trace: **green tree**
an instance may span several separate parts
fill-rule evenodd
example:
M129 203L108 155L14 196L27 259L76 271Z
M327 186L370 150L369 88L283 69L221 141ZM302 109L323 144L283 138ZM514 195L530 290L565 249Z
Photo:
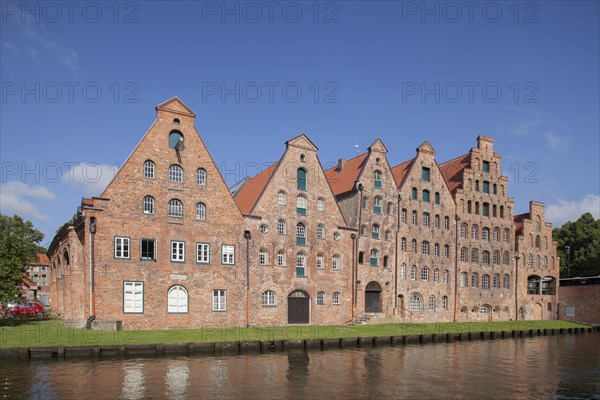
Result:
M45 249L38 245L42 240L44 236L40 231L34 228L33 224L29 221L25 221L20 217L16 215L11 217L0 214L0 301L4 304L9 301L21 297L21 291L20 286L23 281L23 275L26 271L26 264L34 260L37 253L45 253Z
M567 277L567 271L568 257L565 250L565 246L570 246L570 270L568 275L571 277L576 277L595 276L600 275L600 219L595 220L591 213L585 213L575 222L568 221L562 227L553 229L553 237L558 243L558 253L561 258L561 277Z

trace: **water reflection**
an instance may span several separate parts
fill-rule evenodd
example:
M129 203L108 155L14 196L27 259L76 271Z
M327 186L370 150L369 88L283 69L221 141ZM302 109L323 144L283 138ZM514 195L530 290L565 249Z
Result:
M501 399L578 398L600 398L600 334L541 337L414 346L317 351L306 353L301 351L235 356L63 361L9 362L2 360L0 367L0 398L68 399L73 398L122 399L167 398L171 399L208 398L236 399L241 398L291 399L338 398L352 399L383 398L454 398L458 399L487 398Z

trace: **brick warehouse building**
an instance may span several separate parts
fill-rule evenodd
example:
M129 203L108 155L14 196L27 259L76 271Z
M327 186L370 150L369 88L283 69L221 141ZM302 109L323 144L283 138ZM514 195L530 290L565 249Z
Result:
M513 218L514 200L507 196L507 178L500 175L500 155L493 152L493 139L480 136L468 154L438 165L433 147L427 142L418 147L415 158L391 168L384 143L378 138L365 153L324 172L314 143L303 133L287 142L279 162L228 189L195 127L195 114L176 97L156 107L156 119L101 196L83 200L74 223L62 227L49 246L53 311L71 325L107 329L153 329L191 327L256 326L296 324L340 324L359 319L380 318L397 322L532 319L555 318L558 260L549 224L544 221L543 204L533 202L529 213ZM539 222L544 247L529 246L529 232ZM528 255L549 261L543 266L521 264ZM528 294L538 276L539 292ZM539 304L546 304L545 312L539 312Z

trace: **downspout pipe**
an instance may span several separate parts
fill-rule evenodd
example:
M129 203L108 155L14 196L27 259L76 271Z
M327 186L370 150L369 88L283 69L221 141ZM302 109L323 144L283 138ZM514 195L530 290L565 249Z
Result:
M456 322L457 308L458 284L458 265L459 243L459 229L460 217L457 215L455 215L455 253L454 284L454 297L453 318L453 322Z
M396 210L397 220L395 236L395 260L394 283L394 315L397 315L398 311L397 309L398 305L398 260L399 256L398 247L398 238L399 234L400 226L401 195L397 195L397 206Z
M516 250L515 261L515 280L514 284L515 288L515 320L518 320L519 316L518 309L519 311L518 300L518 275L519 261L520 257L518 251L519 251L518 246Z
M351 317L350 321L354 320L355 316L355 310L354 303L355 305L354 295L355 297L354 287L356 286L355 281L356 276L355 275L356 253L356 245L357 235L353 233L351 234L352 244L352 279L351 284L353 288L352 293L351 316Z
M250 327L250 271L249 264L250 266L249 253L249 242L251 239L251 232L247 229L244 233L244 238L246 241L246 327Z
M355 280L353 285L354 301L354 307L358 306L357 305L357 299L358 295L357 291L358 273L358 264L359 242L361 234L362 213L363 201L363 190L364 188L361 182L356 181L356 187L359 192L359 202L358 206L359 210L358 225L358 233L356 241L356 250L355 248L356 256L356 260L357 260L355 268L356 272L355 273Z
M87 321L86 325L88 329L91 328L91 324L95 317L95 284L94 280L95 260L95 245L94 241L96 230L96 218L91 216L90 221L89 229L90 233L90 246L89 269L89 284L90 288L89 293L89 313L90 315Z

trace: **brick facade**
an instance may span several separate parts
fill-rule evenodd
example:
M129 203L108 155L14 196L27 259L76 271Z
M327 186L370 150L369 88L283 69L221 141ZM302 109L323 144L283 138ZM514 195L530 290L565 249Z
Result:
M365 153L324 172L317 155L318 149L304 134L288 141L282 159L255 176L235 185L230 192L195 127L195 114L176 97L158 106L156 120L101 196L83 200L75 223L59 230L48 251L51 266L53 310L63 319L84 322L92 315L99 321L122 321L123 329L284 325L290 323L341 324L366 314L398 321L507 320L515 317L548 319L550 315L529 313L516 317L516 310L548 299L527 295L527 277L533 274L557 277L558 273L524 269L517 261L531 252L525 248L530 229L528 219L513 221L514 201L507 196L507 178L500 175L500 155L493 152L493 140L481 136L468 154L438 165L433 147L427 142L418 147L416 157L391 169L385 145L378 138ZM543 204L532 203L532 224L541 217L543 234L552 244L538 253L558 262L549 224L543 223ZM521 221L524 234L515 240L515 226ZM463 273L469 277L463 288L460 282ZM467 248L467 257L461 262L462 248ZM514 257L515 242L519 250L520 258ZM548 300L556 308L556 295Z

